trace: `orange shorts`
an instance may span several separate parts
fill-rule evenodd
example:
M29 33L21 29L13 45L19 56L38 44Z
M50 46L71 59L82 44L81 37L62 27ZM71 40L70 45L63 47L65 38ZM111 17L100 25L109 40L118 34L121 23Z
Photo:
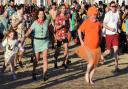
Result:
M78 56L87 61L90 63L94 64L96 66L98 63L101 56L101 51L100 47L99 47L95 49L91 49L84 46L84 47L81 46L75 50L75 52Z

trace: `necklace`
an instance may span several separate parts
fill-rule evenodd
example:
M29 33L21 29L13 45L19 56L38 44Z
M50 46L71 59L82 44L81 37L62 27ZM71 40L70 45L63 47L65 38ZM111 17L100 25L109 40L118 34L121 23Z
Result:
M43 24L44 22L44 20L41 20L39 19L37 20L38 24Z

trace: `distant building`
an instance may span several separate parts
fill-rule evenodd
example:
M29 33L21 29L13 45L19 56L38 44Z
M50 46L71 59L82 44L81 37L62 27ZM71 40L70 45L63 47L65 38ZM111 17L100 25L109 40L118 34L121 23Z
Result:
M128 0L92 0L95 2L103 1L105 3L111 3L109 2L114 1L118 3L120 4L118 5L122 5L122 4L124 1L127 6L128 4Z
M68 3L70 6L71 4L74 0L14 0L15 2L15 4L32 4L33 3L39 5L37 6L45 5L43 6L51 5L52 2L56 2L59 6L60 3ZM102 1L106 3L110 3L112 0L75 0L79 3L81 3L85 1L92 4L99 1ZM121 5L123 1L125 1L125 4L128 5L128 0L113 0L114 1L118 2L120 5ZM7 4L9 0L0 0L0 4L4 4L3 5Z

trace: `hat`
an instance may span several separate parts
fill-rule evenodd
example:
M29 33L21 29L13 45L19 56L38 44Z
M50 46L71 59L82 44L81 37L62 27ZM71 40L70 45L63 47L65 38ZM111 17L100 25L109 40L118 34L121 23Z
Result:
M99 14L98 9L94 6L93 6L89 8L87 12L87 14L88 16L97 15Z

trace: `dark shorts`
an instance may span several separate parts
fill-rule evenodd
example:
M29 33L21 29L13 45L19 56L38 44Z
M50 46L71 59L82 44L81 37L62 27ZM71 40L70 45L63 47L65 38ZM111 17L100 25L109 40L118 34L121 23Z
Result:
M75 30L76 31L71 31L71 35L73 38L74 40L77 36L77 31Z
M109 49L110 49L114 46L119 46L119 35L117 34L113 35L106 35L106 48Z
M2 42L2 41L4 37L4 36L1 32L0 35L0 42Z
M68 39L66 38L61 41L57 40L57 47L61 47L62 43L68 43Z

